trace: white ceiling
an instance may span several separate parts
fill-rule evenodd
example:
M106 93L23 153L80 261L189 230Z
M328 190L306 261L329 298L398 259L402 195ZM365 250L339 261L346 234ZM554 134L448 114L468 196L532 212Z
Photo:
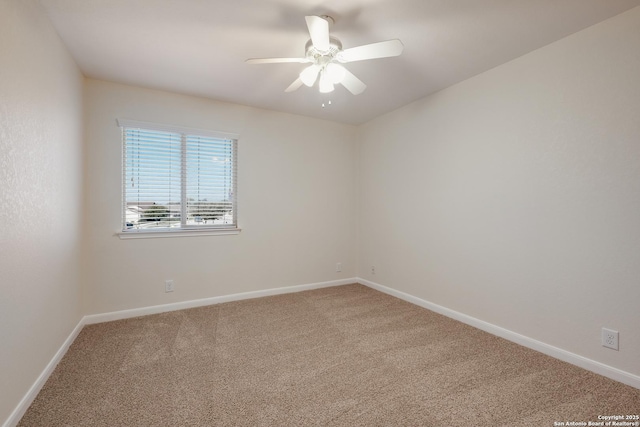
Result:
M241 104L354 124L361 123L520 56L640 4L640 0L255 0L40 0L54 25L84 74L93 78L200 96ZM302 57L309 37L304 19L305 15L331 15L335 21L330 30L332 35L340 39L345 48L396 38L401 39L405 47L402 56L347 64L347 68L368 85L365 92L355 97L339 85L331 95L321 95L316 88L303 87L291 94L283 91L306 65L293 63L256 65L245 64L244 59L256 57ZM328 100L333 104L323 109L321 103Z

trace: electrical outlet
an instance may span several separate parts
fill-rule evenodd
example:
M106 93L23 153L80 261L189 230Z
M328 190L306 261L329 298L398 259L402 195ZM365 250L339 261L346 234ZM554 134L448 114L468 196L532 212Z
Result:
M336 272L341 272L342 270L342 265L339 261L337 264L336 262Z
M371 274L374 275L376 274L375 270L375 266L371 266Z
M618 344L619 336L619 332L605 328L602 328L602 346L616 350L619 350L619 342Z
M165 280L165 292L173 292L174 290L174 281L172 280Z

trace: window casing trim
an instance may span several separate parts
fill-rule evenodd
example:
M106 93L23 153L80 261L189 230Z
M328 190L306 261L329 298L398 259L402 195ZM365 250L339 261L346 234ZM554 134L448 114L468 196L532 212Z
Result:
M150 230L139 230L121 231L114 234L123 240L130 239L162 238L177 237L211 236L226 235L234 235L239 234L243 230L239 228L226 227L228 228L220 228L176 229Z
M230 235L239 234L241 230L238 226L237 206L236 193L237 182L234 182L233 200L234 212L234 224L226 226L225 225L193 226L186 225L179 228L167 228L147 230L120 230L113 235L122 239L154 238L173 237L201 236L224 235ZM240 134L164 124L119 118L115 120L117 124L123 130L129 128L142 129L165 132L178 133L183 135L194 135L219 139L233 140L234 146L234 156L237 156L237 141ZM124 189L124 175L123 178L123 203L123 209L126 209L126 205ZM237 180L237 170L233 170L234 181ZM122 162L126 161L123 152ZM233 162L237 168L237 159ZM123 140L123 151L126 148Z

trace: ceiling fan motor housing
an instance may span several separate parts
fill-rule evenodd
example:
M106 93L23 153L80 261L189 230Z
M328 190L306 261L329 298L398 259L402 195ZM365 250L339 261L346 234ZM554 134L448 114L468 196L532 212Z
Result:
M313 44L312 40L310 38L305 45L305 56L309 59L314 61L319 57L323 56L327 56L333 59L342 49L342 43L337 38L333 37L329 37L329 50L325 51L318 50Z

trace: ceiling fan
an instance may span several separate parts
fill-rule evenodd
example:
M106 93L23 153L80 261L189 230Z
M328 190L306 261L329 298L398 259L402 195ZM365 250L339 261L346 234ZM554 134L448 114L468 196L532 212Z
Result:
M341 64L364 60L397 56L401 54L404 46L400 40L396 39L369 44L351 48L343 49L342 44L339 39L329 36L329 24L334 22L332 17L324 15L322 16L306 16L305 20L311 37L305 46L305 56L301 58L253 58L245 61L250 64L285 63L305 63L310 65L301 72L299 76L284 92L293 92L303 85L311 87L319 80L319 92L324 93L333 92L335 84L341 84L350 92L355 95L362 93L366 88L365 84Z

